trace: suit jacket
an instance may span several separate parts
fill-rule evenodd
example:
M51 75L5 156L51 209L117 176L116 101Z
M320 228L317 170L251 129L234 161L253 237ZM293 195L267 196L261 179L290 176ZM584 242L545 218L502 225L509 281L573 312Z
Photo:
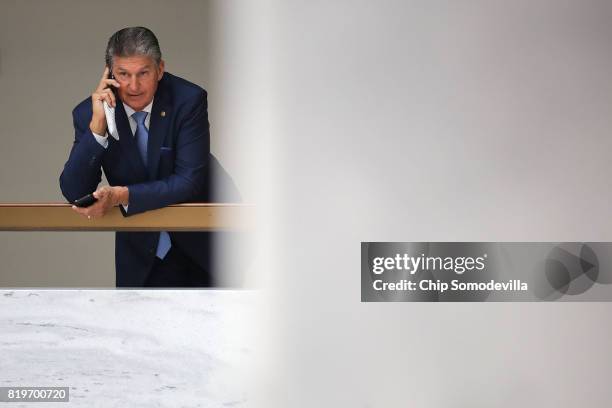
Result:
M100 145L95 139L89 127L92 115L91 98L82 101L72 112L75 132L74 143L60 178L60 186L63 194L69 202L95 191L101 180L102 169L110 185L128 186L129 192L129 202L128 211L120 210L127 216L181 202L210 201L210 194L207 190L207 174L210 158L210 141L206 91L199 86L166 72L158 84L151 113L146 167L141 158L123 106L119 102L115 109L115 118L119 135L119 142L110 136L107 149ZM159 236L159 232L117 232L115 249L117 286L139 287L143 285L153 265ZM210 235L205 233L170 233L173 243L180 250L205 269L210 267L209 252L203 249L210 247Z

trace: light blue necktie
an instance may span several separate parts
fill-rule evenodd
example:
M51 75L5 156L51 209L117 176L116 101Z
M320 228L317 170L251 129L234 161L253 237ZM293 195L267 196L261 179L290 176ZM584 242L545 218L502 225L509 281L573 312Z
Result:
M131 116L137 121L136 136L136 140L139 151L146 168L147 165L147 156L148 134L148 130L145 125L145 120L148 113L144 111L136 112ZM167 232L163 231L160 234L156 254L157 258L164 259L171 246L170 236Z

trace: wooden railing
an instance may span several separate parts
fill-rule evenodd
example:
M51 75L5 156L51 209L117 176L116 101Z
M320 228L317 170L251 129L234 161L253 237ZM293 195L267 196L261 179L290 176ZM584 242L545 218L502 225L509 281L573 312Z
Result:
M118 207L114 208L103 217L88 219L72 210L70 204L60 203L0 203L0 231L146 231L153 230L176 231L205 231L246 229L251 227L253 206L240 204L225 204L193 203L172 205L164 208L126 217L122 215Z

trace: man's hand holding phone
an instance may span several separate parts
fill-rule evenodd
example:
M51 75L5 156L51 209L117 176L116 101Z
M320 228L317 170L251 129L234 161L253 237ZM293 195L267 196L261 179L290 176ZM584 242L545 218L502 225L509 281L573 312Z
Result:
M120 84L114 79L109 77L110 70L108 66L105 67L103 75L97 87L91 96L92 102L92 119L90 123L90 128L92 132L101 135L105 135L107 127L105 111L103 106L103 102L106 101L109 106L113 108L116 106L116 96L111 87L119 88Z
M113 207L119 205L129 205L129 191L127 187L119 186L103 186L93 193L93 197L95 201L90 200L91 204L86 207L80 207L76 205L71 206L74 211L88 218L88 219L102 217Z

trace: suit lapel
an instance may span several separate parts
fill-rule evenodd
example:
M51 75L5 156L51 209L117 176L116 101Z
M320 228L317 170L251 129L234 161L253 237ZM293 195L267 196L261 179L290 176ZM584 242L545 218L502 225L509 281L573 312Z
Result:
M163 79L159 84L154 100L152 108L149 126L149 136L147 152L148 169L148 175L150 180L155 180L157 175L157 171L160 158L160 151L165 137L168 132L170 120L170 114L171 106L163 89Z
M143 181L147 179L147 174L146 169L139 152L133 133L132 133L126 113L122 103L117 103L115 109L115 119L119 135L119 139L122 149L129 160L129 162L133 169L136 180Z

